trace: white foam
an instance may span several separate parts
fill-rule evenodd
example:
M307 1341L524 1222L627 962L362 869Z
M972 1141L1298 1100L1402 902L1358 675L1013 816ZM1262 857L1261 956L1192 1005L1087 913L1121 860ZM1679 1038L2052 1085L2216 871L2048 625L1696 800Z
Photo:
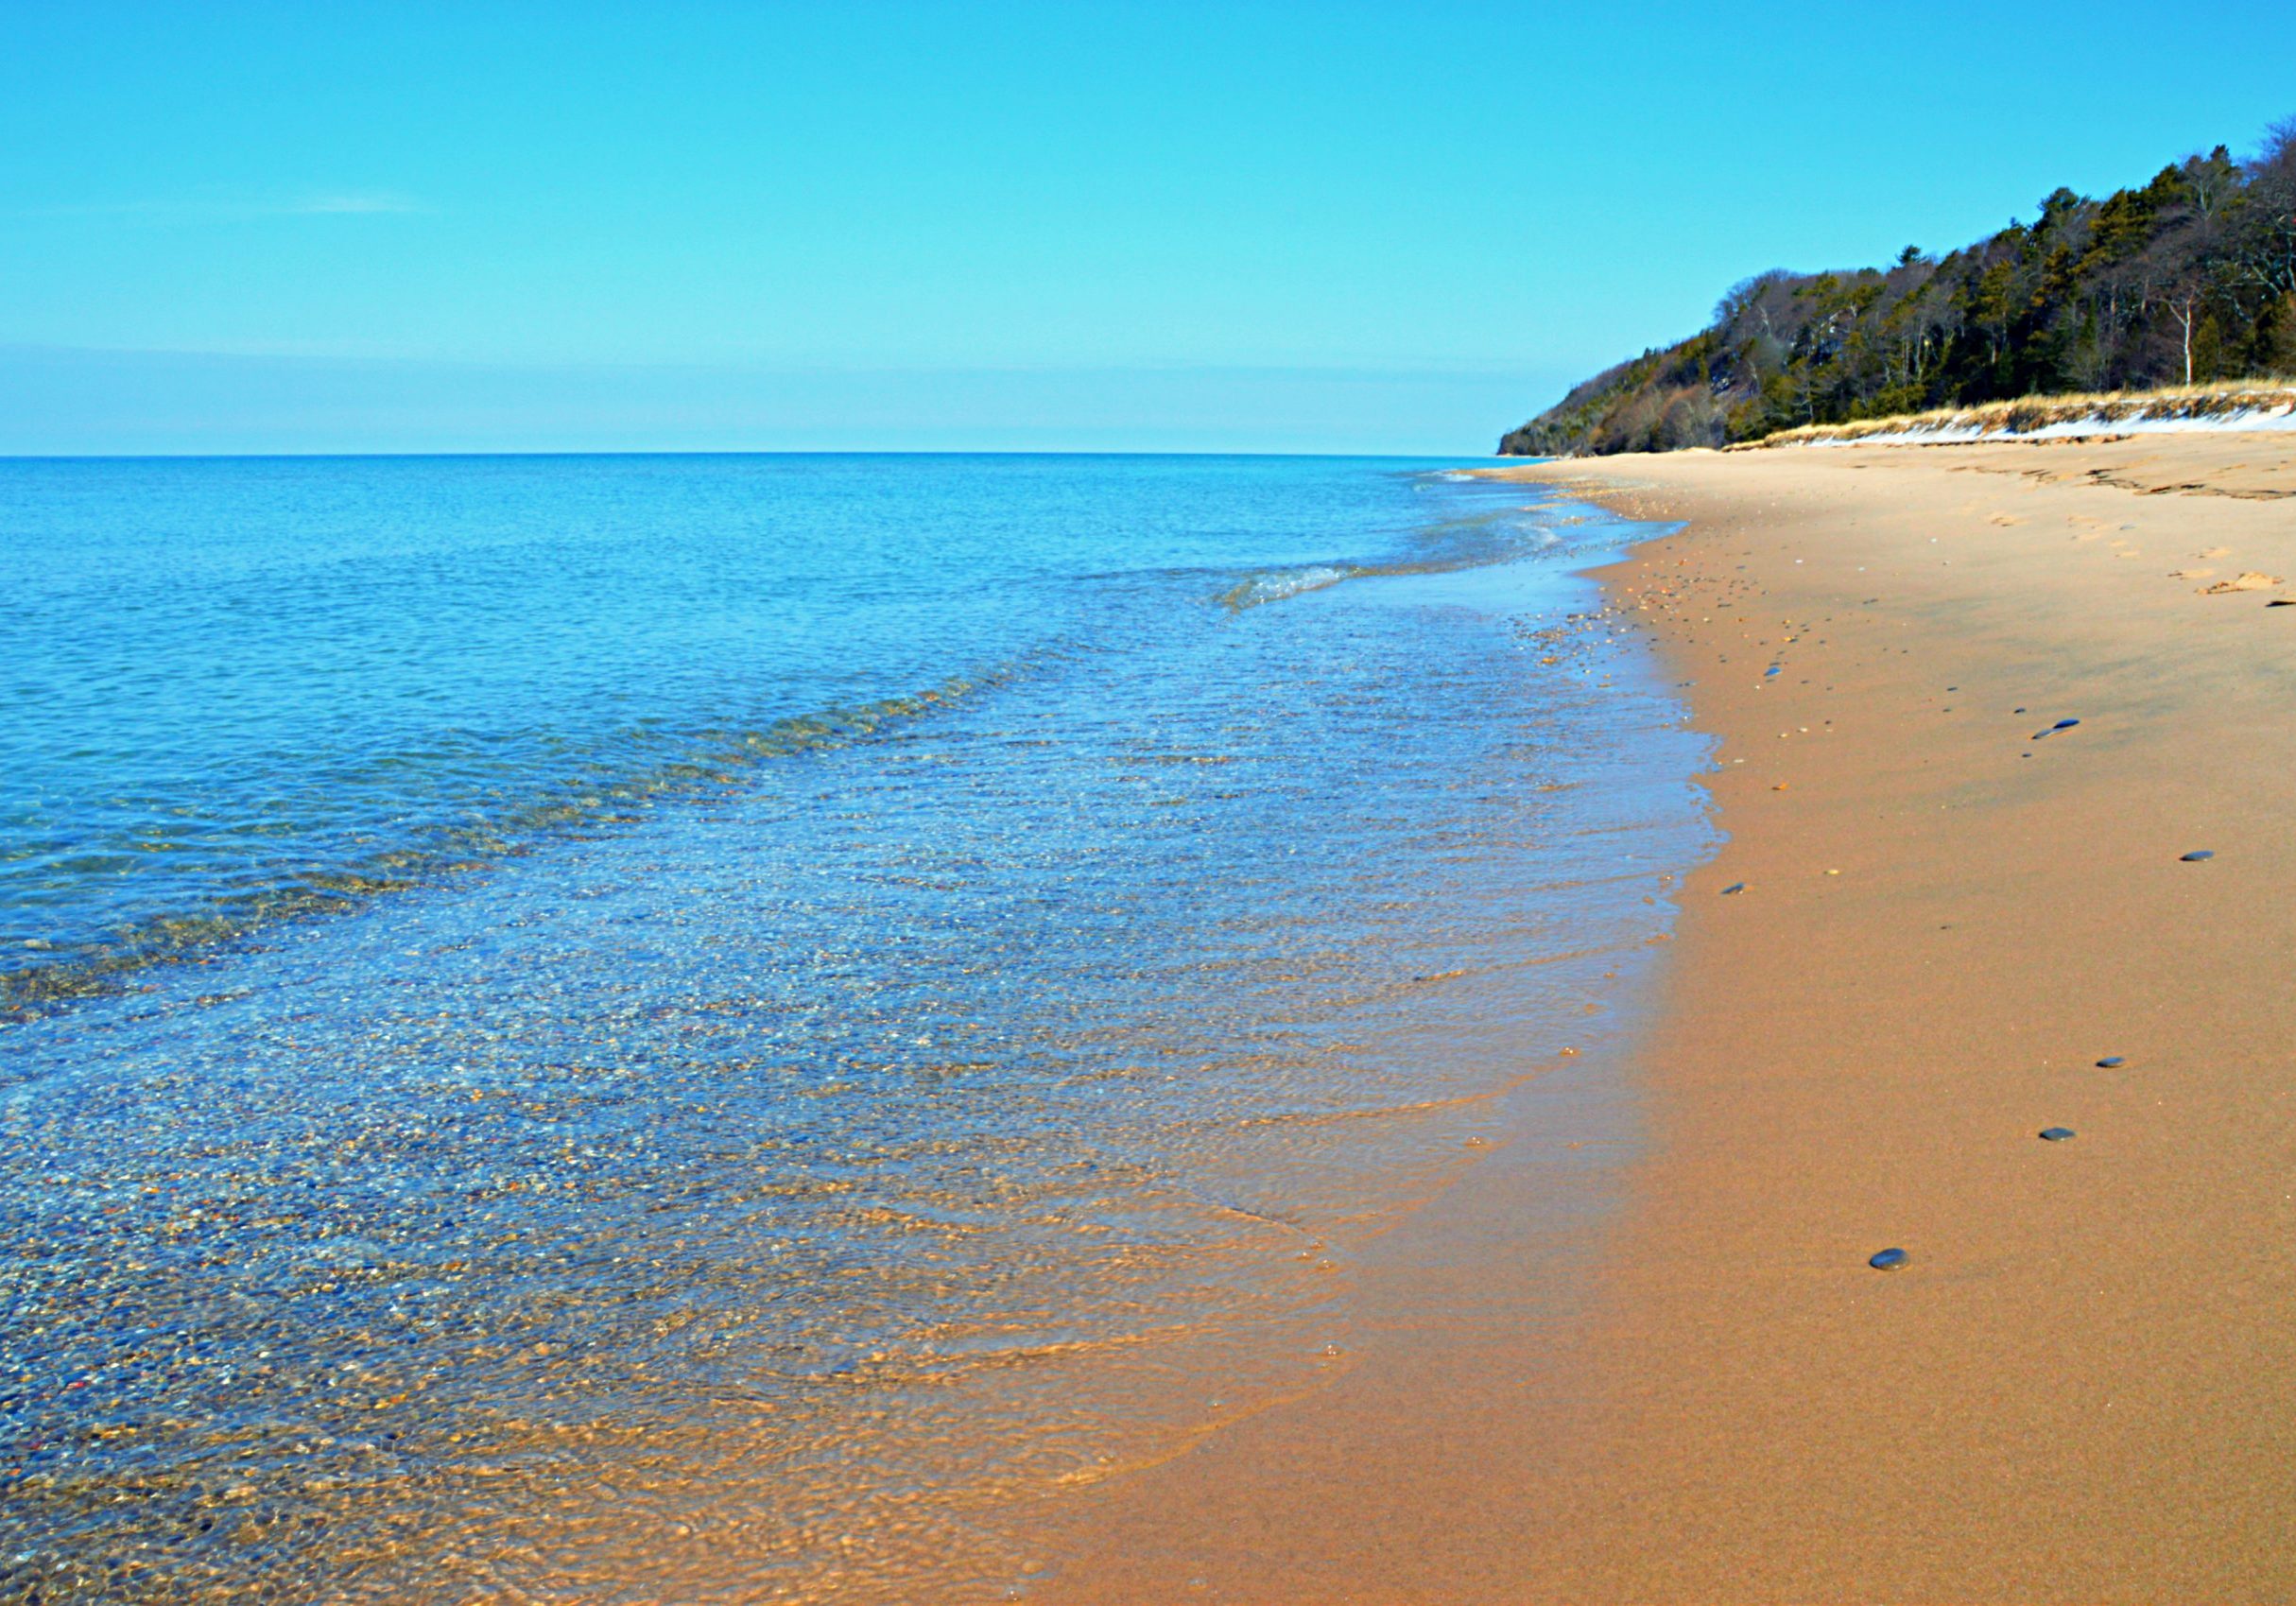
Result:
M1222 597L1232 607L1240 609L1275 601L1335 585L1361 572L1352 566L1317 565L1253 578L1238 585Z

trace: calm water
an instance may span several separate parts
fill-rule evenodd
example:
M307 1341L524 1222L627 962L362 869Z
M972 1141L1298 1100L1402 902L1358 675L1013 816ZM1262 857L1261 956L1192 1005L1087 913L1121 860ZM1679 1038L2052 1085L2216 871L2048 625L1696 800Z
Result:
M1496 1127L1495 1096L1604 1027L1666 920L1666 879L1706 851L1693 738L1631 645L1591 619L1583 566L1628 532L1529 493L1387 459L640 458L0 463L0 1598L741 1600L997 1597L1038 1564L996 1522L1014 1495L1108 1472L1340 1361L1351 1245L1454 1173Z

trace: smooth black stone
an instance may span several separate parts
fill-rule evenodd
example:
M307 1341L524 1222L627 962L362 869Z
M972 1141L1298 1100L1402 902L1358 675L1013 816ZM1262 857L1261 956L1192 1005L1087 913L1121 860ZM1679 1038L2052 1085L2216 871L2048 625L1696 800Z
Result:
M2197 850L2181 855L2181 862L2197 862L2208 860L2215 856L2213 850Z
M2051 728L2055 730L2064 730L2078 726L2081 721L2078 718L2065 718L2058 721Z
M2112 1055L2099 1060L2096 1063L2098 1068L2114 1068L2126 1063L2125 1057L2117 1055Z
M1746 884L1742 882L1732 885L1721 889L1721 895L1731 895L1740 893L1746 889Z
M2014 714L2023 715L2029 711L2025 707L2018 707L2012 711Z
M2070 1129L2060 1127L2053 1127L2044 1130L2038 1134L2044 1141L2058 1142L2073 1138L2077 1134Z
M1890 1270L1904 1267L1910 1259L1908 1252L1901 1248L1889 1248L1869 1258L1869 1266L1876 1269Z

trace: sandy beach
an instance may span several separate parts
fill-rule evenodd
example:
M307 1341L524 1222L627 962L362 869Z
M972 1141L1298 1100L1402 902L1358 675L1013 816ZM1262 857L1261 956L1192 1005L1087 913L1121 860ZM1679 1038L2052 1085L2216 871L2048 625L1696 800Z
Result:
M1606 575L1614 618L1648 630L1717 754L1711 787L1727 845L1683 887L1659 1016L1627 1062L1571 1072L1625 1076L1646 1113L1647 1139L1620 1163L1613 1220L1562 1244L1520 1230L1566 1134L1534 1128L1377 1245L1365 1274L1351 1367L1335 1383L1211 1435L1181 1457L1064 1496L1046 1523L1061 1567L1032 1597L1054 1601L2278 1600L2296 1597L2296 440L2199 434L2028 444L1704 453L1554 463L1497 471L1641 517L1687 522Z

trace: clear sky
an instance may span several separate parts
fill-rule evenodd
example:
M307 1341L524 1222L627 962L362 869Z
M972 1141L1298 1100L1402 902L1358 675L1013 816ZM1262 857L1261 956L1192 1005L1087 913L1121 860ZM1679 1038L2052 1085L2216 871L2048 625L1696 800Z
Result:
M2296 12L2286 0L2249 4L1788 5L898 4L178 4L0 3L0 452L780 448L1386 450L1475 455L1583 373L1699 327L1726 285L1762 268L1874 264L1909 243L1945 249L1999 227L2059 183L2100 192L2296 112Z

